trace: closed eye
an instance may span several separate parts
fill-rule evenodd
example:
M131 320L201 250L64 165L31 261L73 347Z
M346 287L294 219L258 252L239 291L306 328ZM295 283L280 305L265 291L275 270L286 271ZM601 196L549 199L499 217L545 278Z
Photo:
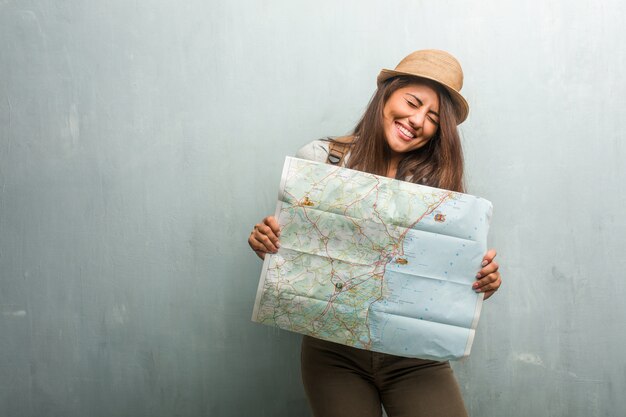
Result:
M427 114L427 118L433 123L438 126L439 122L438 117L436 117L434 112L430 112ZM407 99L405 99L408 104L413 108L417 108L421 107L421 102L416 103L411 100Z
M433 123L438 126L439 124L439 120L436 118L430 115L427 116L429 120Z

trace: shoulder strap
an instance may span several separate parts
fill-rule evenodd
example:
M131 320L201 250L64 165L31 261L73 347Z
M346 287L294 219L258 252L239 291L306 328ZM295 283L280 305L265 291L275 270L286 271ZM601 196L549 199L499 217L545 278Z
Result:
M327 159L327 164L337 165L341 165L352 144L352 137L342 137L335 140L329 140L329 151Z

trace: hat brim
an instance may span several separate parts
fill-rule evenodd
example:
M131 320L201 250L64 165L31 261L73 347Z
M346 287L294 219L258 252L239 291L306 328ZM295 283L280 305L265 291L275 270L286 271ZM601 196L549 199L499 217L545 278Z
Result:
M445 88L448 93L449 93L456 111L457 120L457 124L460 124L467 119L469 112L469 105L463 96L454 89L439 80L426 76L392 70L386 69L382 69L377 78L377 85L380 86L385 81L390 78L398 76L407 76L427 79L436 83Z

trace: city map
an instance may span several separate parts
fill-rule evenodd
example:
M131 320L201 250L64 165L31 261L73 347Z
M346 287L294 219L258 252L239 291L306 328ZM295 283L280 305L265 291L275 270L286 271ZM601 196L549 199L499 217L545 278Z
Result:
M487 249L486 242L492 208L491 202L478 197L401 181L326 164L286 157L275 216L281 228L279 252L265 257L253 312L253 321L355 347L402 356L439 360L458 359L469 355L480 313L483 295L475 293L471 287Z

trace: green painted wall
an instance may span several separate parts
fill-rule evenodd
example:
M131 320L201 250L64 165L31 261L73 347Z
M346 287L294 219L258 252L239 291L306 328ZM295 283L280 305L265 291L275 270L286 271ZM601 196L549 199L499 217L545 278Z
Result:
M625 170L626 50L622 46L626 8L623 2L559 1L548 2L454 1L184 1L0 1L0 416L307 416L308 410L299 377L299 336L250 322L261 262L248 250L246 240L253 224L273 211L283 159L313 138L348 133L373 93L377 73L417 48L449 49L464 65L471 117L462 125L470 191L495 203L491 245L497 248L505 282L500 293L486 303L471 358L454 365L472 416L617 416L626 411L626 370L622 356L626 318L626 265Z

